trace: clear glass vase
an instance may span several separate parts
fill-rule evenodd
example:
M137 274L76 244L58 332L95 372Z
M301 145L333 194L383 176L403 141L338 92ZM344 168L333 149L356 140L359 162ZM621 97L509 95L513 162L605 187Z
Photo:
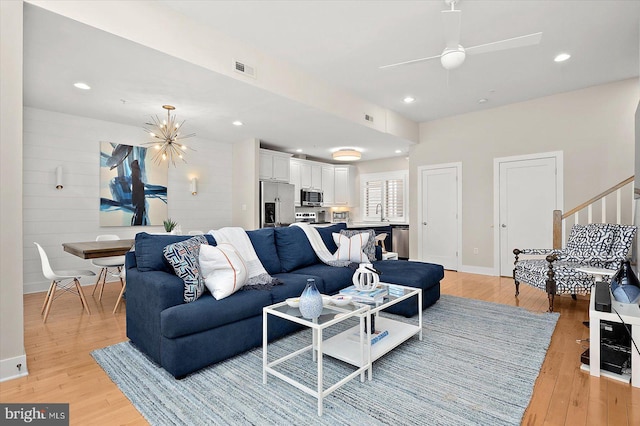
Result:
M314 319L319 317L323 309L323 301L322 296L316 287L314 279L307 279L307 283L305 288L300 297L299 309L303 317L309 319Z

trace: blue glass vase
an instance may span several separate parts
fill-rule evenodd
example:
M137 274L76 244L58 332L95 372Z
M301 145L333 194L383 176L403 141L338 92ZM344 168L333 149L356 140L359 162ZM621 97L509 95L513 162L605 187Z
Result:
M305 288L300 297L299 309L303 317L309 319L314 319L319 317L323 309L323 299L315 284L315 279L307 279L307 283Z

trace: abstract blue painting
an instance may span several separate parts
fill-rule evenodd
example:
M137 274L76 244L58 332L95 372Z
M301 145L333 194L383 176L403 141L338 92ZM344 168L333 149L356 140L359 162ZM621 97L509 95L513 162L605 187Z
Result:
M101 141L100 146L100 226L161 226L167 217L167 196L168 164L157 165L147 158L147 148Z

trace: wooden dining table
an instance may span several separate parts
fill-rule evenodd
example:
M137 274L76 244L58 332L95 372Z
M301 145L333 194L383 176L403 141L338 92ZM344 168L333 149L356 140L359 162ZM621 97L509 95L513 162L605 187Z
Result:
M122 239L120 240L98 241L78 242L62 243L63 249L67 252L84 259L92 259L106 257L125 255L131 248L134 244L134 239Z

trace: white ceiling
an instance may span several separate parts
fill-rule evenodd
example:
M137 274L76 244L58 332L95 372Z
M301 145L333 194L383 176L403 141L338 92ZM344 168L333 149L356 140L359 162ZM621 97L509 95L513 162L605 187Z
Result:
M439 54L444 47L440 10L447 8L443 1L163 1L166 5L264 53L287 62L335 86L417 122L426 121L638 76L640 1L461 1L457 8L462 10L461 44L467 47L540 31L544 33L540 45L468 57L461 68L447 72L435 61L382 70L379 65ZM25 105L142 127L152 113L162 115L161 104L172 103L179 118L188 120L185 129L201 137L229 143L254 137L289 151L300 148L308 155L329 160L331 150L344 145L363 148L363 159L390 157L399 148L406 155L410 142L381 133L136 44L26 4L25 11ZM90 82L93 90L83 93L70 85L79 80ZM562 50L573 54L570 60L559 65L552 58ZM231 127L230 122L241 116L246 126ZM406 94L417 98L410 106L401 101ZM487 98L489 102L478 104L479 98Z

